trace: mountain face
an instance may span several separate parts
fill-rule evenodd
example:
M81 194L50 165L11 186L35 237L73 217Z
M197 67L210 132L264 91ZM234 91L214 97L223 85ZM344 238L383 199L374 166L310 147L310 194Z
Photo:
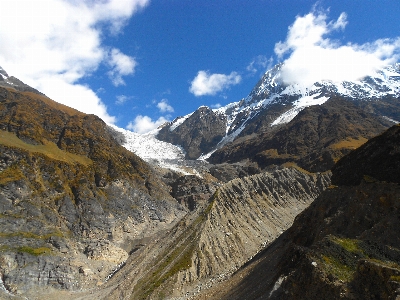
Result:
M189 159L196 159L200 156L213 150L221 139L225 136L226 126L226 116L216 113L207 107L201 107L188 117L176 120L176 123L181 122L179 126L170 127L172 125L166 126L159 131L158 138L164 141L177 145L179 145L185 149L187 153L186 158Z
M188 211L169 195L169 189L149 165L135 155L119 145L114 133L99 117L84 114L55 102L42 95L0 86L0 283L6 293L28 295L50 289L81 290L103 284L126 260L137 244L136 240L151 236L174 225Z
M212 163L238 162L246 158L254 162L262 169L269 166L293 162L306 169L315 172L329 170L337 160L384 130L390 125L390 121L377 117L342 97L333 96L323 104L311 106L304 109L295 116L292 121L271 131L257 134L257 138L238 139L213 153L208 161Z
M400 95L400 63L386 68L355 82L344 82L336 83L328 81L317 82L311 86L302 86L298 84L286 85L281 76L280 70L282 66L281 63L265 73L255 87L246 98L221 108L212 110L202 107L194 113L175 120L164 127L156 137L162 140L181 145L186 152L186 158L210 158L209 162L218 163L243 160L250 158L255 154L235 153L236 157L231 160L234 145L224 146L235 140L239 143L244 141L254 144L285 127L290 131L288 127L298 114L307 108L324 105L332 110L336 109L336 113L340 115L343 103L338 101L327 104L328 100L341 98L350 102L355 106L354 110L359 116L351 116L343 117L350 126L354 124L360 127L375 127L370 135L361 135L354 137L353 131L347 136L342 131L341 135L343 139L359 138L367 139L400 120L400 105L398 99ZM187 138L187 128L196 133L196 139L201 140L204 132L204 138L213 142L201 147L201 143L191 143ZM279 156L286 155L297 156L296 150L292 153L288 150L271 148L267 145L263 148L258 147L257 155L263 151L277 151ZM208 123L204 120L199 123L198 116L204 111L213 116ZM313 111L314 117L323 118L327 117L322 111L322 116ZM331 138L334 143L339 142L336 136ZM368 123L364 124L361 114L363 114ZM215 132L211 139L208 132ZM225 127L225 134L221 137L223 127ZM242 144L235 147L242 149ZM342 104L335 107L336 103ZM347 109L346 114L351 113ZM207 127L207 131L202 130Z
M261 249L272 242L286 229L291 225L295 216L312 202L330 183L330 173L318 174L309 174L298 169L292 168L279 170L272 173L258 174L241 179L237 178L218 188L210 200L203 204L200 210L196 210L186 216L164 236L132 254L120 274L110 280L106 286L110 293L106 295L98 293L94 295L106 299L172 299L181 298L186 299L212 287L218 282L227 278L242 266Z
M206 299L394 299L398 298L400 283L400 241L397 229L399 225L399 201L400 194L398 168L389 169L386 176L387 167L391 164L398 165L399 125L393 127L343 158L333 168L332 181L336 184L329 187L307 208L296 218L292 226L273 243L262 251L250 262L227 281L208 291ZM356 176L351 176L354 171Z

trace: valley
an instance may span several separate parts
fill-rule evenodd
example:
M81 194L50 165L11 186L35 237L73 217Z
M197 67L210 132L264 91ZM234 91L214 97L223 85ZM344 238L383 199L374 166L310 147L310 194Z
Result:
M85 114L58 103L3 72L0 85L0 299L297 299L366 299L395 299L400 285L400 246L396 229L398 225L400 162L399 134L400 106L400 64L390 66L356 82L318 82L310 87L283 84L280 64L266 72L246 98L215 110L201 105L196 111L166 123L150 133L138 134L106 123L96 116Z

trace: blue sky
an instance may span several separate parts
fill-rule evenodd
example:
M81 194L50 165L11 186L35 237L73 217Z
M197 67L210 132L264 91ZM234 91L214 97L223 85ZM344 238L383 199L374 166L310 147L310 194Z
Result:
M301 79L305 85L322 76L326 79L337 80L357 78L381 66L398 61L400 45L400 0L365 1L357 0L314 1L246 0L110 0L106 1L18 0L1 0L0 5L0 64L8 73L37 88L53 99L88 113L97 114L109 123L140 132L145 132L168 120L190 113L202 105L216 107L245 98L267 68L281 61L287 62L286 75L287 82L296 82Z

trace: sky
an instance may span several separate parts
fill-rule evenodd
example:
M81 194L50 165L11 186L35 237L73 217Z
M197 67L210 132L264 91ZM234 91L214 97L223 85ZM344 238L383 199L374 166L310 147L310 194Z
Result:
M203 105L216 108L245 98L267 69L283 61L282 77L285 82L309 85L321 79L336 81L359 79L373 71L399 61L400 51L400 0L323 0L319 1L291 0L103 0L0 0L0 64L8 73L42 92L52 99L87 113L96 114L108 123L141 133L151 130L165 122L190 113Z

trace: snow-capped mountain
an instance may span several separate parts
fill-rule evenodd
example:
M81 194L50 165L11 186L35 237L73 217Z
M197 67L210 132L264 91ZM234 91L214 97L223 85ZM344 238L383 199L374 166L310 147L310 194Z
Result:
M357 81L351 81L335 82L323 80L308 86L297 84L284 84L281 71L283 64L278 64L266 72L248 96L240 101L232 103L220 108L206 111L204 107L198 108L211 120L223 120L225 124L225 133L221 138L219 132L221 125L219 121L216 128L212 123L195 125L192 119L197 114L193 113L177 119L170 123L161 130L157 137L161 140L181 145L187 151L187 158L195 158L190 155L193 150L192 131L201 132L207 131L208 151L194 151L197 158L206 159L215 151L238 137L269 130L273 127L288 123L304 108L325 103L332 95L339 95L347 99L357 101L366 101L381 100L387 97L396 98L400 97L400 64L389 66ZM396 120L396 114L386 118ZM191 124L184 130L180 130L187 123ZM204 139L197 143L201 145L205 143ZM209 131L218 133L210 136ZM209 114L214 115L211 119Z
M6 81L7 83L9 76L5 70L0 66L0 81Z

